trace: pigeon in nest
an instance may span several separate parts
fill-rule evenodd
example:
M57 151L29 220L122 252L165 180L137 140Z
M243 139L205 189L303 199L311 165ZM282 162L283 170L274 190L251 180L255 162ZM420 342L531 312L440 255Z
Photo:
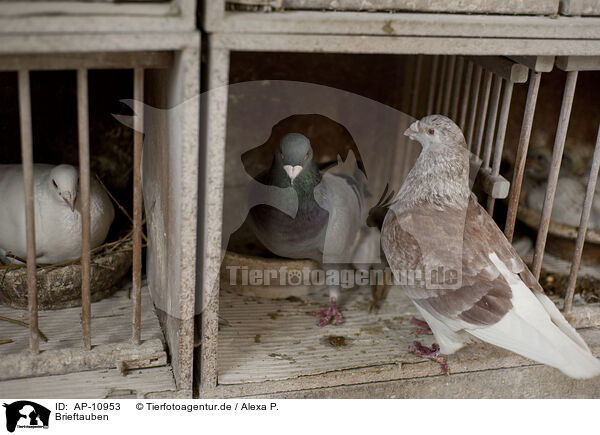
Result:
M552 210L551 221L577 227L579 226L586 191L587 179L586 171L580 168L583 164L581 159L565 150L562 160ZM527 160L523 193L527 207L541 214L543 208L552 158L551 151L545 147L536 147L530 151ZM600 197L595 195L590 216L589 228L600 228Z
M82 221L81 216L81 206L78 200L78 170L70 165L57 165L35 164L33 169L36 248L36 261L40 264L54 264L77 259L81 254ZM0 223L0 255L4 256L3 263L7 262L7 252L19 258L26 258L26 230L24 186L23 170L21 165L0 165ZM107 194L96 180L92 179L90 189L91 232L91 247L94 248L102 244L106 237L114 217L114 208Z
M593 356L585 342L554 305L493 220L480 205L469 188L469 155L462 132L449 118L439 115L431 115L413 123L404 134L422 143L422 152L398 193L385 219L382 231L382 247L395 276L428 324L437 342L430 348L415 342L410 352L445 364L444 355L452 354L476 338L553 367L574 378L589 378L600 374L600 361Z
M257 182L250 182L249 202L256 205L249 210L249 223L254 233L262 244L273 253L281 257L297 259L313 259L322 265L324 269L339 272L350 264L355 264L361 270L369 258L379 254L379 230L375 228L363 229L366 217L363 213L364 186L357 182L357 177L320 171L313 159L313 152L309 139L302 134L290 133L283 137L276 148L270 169L259 176ZM338 305L341 286L334 282L329 286L330 306L324 311L312 314L323 319L318 324L323 326L331 322L337 324L343 321Z

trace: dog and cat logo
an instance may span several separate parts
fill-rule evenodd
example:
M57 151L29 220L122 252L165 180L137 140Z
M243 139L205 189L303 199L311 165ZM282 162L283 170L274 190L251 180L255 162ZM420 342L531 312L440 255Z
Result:
M14 432L16 428L26 428L30 429L41 428L48 428L51 411L43 406L31 401L22 400L8 404L4 403L6 418L6 428L10 433Z

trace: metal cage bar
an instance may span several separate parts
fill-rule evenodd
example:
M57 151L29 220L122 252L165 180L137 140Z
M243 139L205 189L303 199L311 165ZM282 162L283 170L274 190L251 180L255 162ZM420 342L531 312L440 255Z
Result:
M436 86L437 80L437 74L439 66L439 61L440 55L434 55L432 60L431 75L430 80L428 97L427 104L427 111L426 109L427 114L431 114L433 112L435 97Z
M490 163L492 148L496 125L500 95L502 84L502 78L494 73L492 96L489 101L488 107L489 111L487 119L487 126L484 143L482 160L483 162L483 167L488 168L490 167Z
M141 286L142 264L142 209L141 162L144 114L143 100L144 100L144 68L135 68L133 85L134 91L134 136L133 159L133 244L132 277L133 323L132 339L135 344L141 344Z
M410 111L410 115L417 118L419 114L417 112L420 94L420 86L422 71L423 59L423 55L418 55L417 57L413 79L413 88L412 99L410 108L411 112Z
M447 73L448 67L448 56L444 55L446 56L442 56L442 62L440 75L439 80L439 84L436 95L435 113L440 113L442 108L443 98L443 89Z
M569 71L567 75L563 96L557 130L554 143L551 166L549 175L544 203L540 219L540 223L537 236L533 261L532 271L537 280L540 276L544 252L551 216L555 193L557 185L560 167L571 111L577 79L578 71Z
M82 231L81 272L82 316L82 332L83 346L85 350L91 350L91 307L90 284L91 241L90 192L90 166L89 143L89 120L88 97L88 82L87 69L81 68L77 70L77 106L78 120L79 166L80 171L79 178L80 190L78 195L81 201Z
M600 167L600 127L599 127L587 186L580 223L571 264L564 305L564 312L569 313L572 309L575 287L585 241L585 238L588 227L592 204L594 199L598 174Z
M475 68L475 72L473 80L473 84L471 92L470 109L466 139L467 146L469 150L472 150L472 143L475 125L478 104L479 92L480 94L481 81L483 70L478 64Z
M457 58L456 69L454 79L452 99L449 117L458 123L458 112L459 100L461 93L461 87L464 69L465 59L461 56Z
M490 93L493 72L487 71L486 72L483 85L481 100L480 105L478 112L479 118L476 133L474 145L470 150L477 156L481 155L480 154L484 131L487 115Z
M471 87L473 79L473 62L467 60L467 68L465 76L464 83L460 113L458 123L460 127L463 132L465 131L466 123L466 119L467 111L469 103L469 99L471 91Z
M29 341L30 349L33 354L39 353L39 340L36 271L35 217L34 202L33 157L31 103L29 70L18 70L18 79L19 110L20 122L21 148L26 206L26 237L27 253L26 257L27 275L28 301L29 329Z
M541 73L531 70L528 90L518 145L510 194L508 204L508 208L504 233L508 240L512 242L517 214L518 207L526 160L532 128L538 94L541 78Z
M453 91L453 87L454 79L456 64L456 56L451 56L448 62L447 75L445 79L445 87L444 92L443 103L441 113L446 116L450 115L449 114L451 100L451 96Z
M509 80L502 80L505 81L497 129L492 162L492 176L498 176L500 171L500 167L504 145L507 125L514 84ZM487 203L487 210L489 214L493 216L495 202L495 198L489 195Z

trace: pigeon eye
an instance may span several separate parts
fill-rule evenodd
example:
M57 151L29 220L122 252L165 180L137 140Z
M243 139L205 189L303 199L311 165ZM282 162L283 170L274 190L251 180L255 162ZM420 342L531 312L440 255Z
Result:
M435 132L434 129L429 128L428 130L427 128L427 134L432 135L434 135Z
M53 179L52 181L55 188L58 188L56 181Z
M309 154L308 150L305 155L305 156L304 160L308 159L309 155Z

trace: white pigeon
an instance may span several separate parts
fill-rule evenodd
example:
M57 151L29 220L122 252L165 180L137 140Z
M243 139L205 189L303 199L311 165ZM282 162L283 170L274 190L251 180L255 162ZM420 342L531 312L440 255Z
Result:
M36 253L36 261L41 264L54 264L76 259L81 256L82 220L80 201L78 201L78 170L70 165L60 165L34 164L34 177ZM0 249L0 254L11 253L22 258L26 258L26 225L23 169L21 165L0 165ZM114 208L108 196L97 181L92 178L90 194L91 230L91 247L95 248L103 243L114 218Z
M574 378L589 378L600 374L600 361L593 356L585 342L544 293L542 288L493 220L476 200L469 187L469 155L461 129L445 116L431 115L413 123L405 134L423 145L423 150L397 195L386 216L382 230L382 247L395 276L428 324L439 344L430 349L415 341L412 352L445 364L441 354L453 354L475 337L555 368Z

